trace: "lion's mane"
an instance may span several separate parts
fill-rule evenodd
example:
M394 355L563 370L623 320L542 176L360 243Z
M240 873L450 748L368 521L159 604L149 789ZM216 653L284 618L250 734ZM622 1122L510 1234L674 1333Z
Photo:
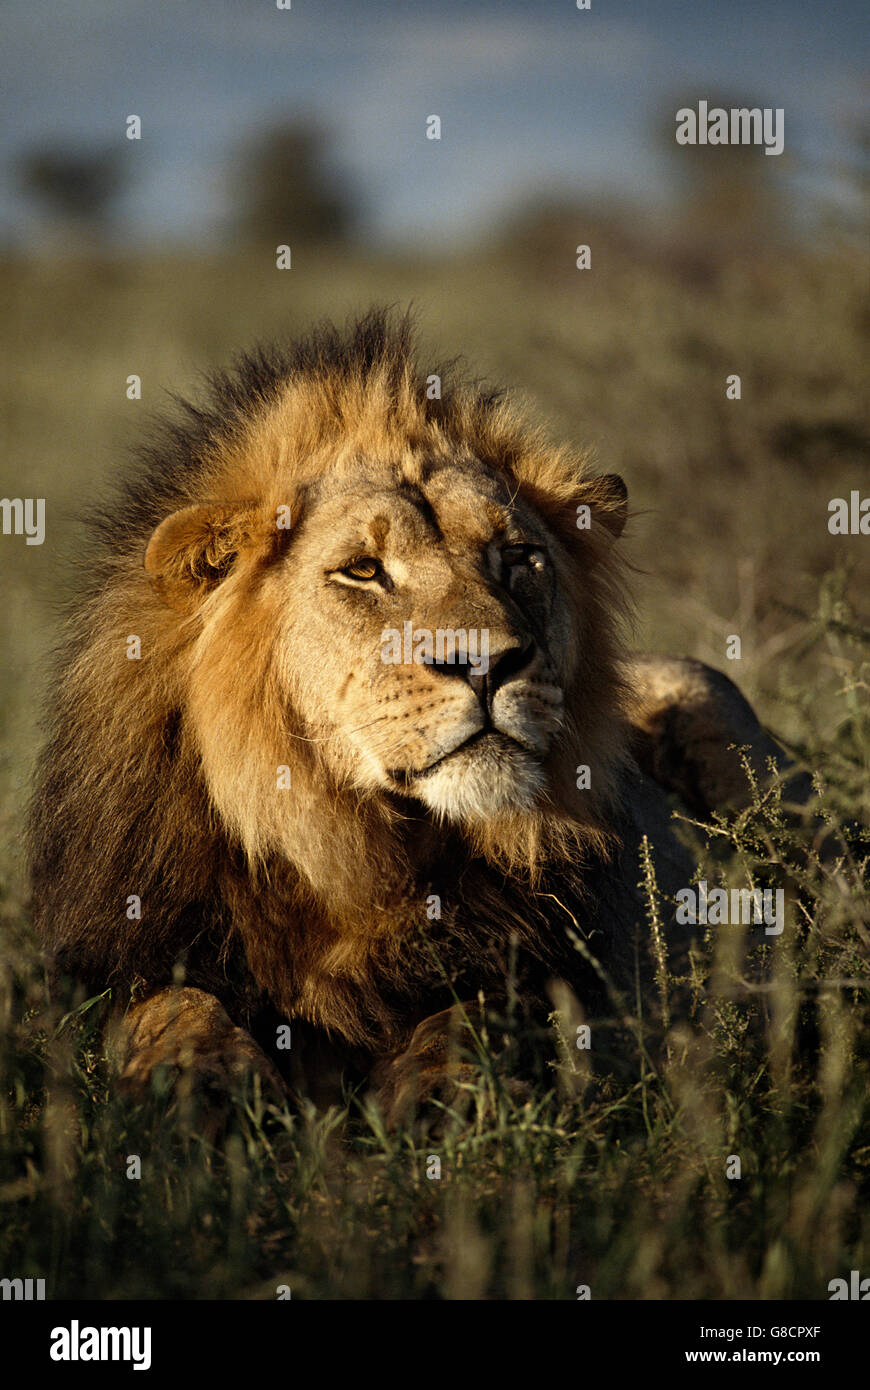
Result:
M183 405L138 454L117 496L91 519L81 554L84 581L69 613L65 645L56 665L30 823L34 916L60 967L97 986L157 988L182 964L188 981L214 992L245 1021L265 1006L306 1019L358 1044L400 1030L447 961L446 989L472 964L478 981L517 945L537 959L551 958L554 922L570 926L582 901L607 898L599 882L626 745L618 629L625 602L607 526L577 531L577 505L587 502L599 517L622 503L579 455L546 441L498 391L464 379L455 364L417 366L409 321L373 311L344 333L325 326L289 350L258 350L211 379L205 405ZM460 451L504 472L562 541L576 574L576 640L582 644L575 690L566 692L569 717L553 762L561 779L546 807L464 835L447 827L411 842L406 821L391 800L328 783L314 747L294 735L267 624L239 625L230 644L210 654L206 696L227 729L223 777L235 800L231 824L219 813L190 718L191 645L204 620L163 602L142 566L150 535L171 512L207 501L265 517L285 503L302 513L316 468L345 446L386 454L406 450ZM301 809L291 856L271 852L257 789L264 772L289 759ZM578 763L591 765L594 791L578 812L574 780ZM274 536L257 565L280 563L293 532ZM426 901L437 892L446 906L442 922L426 921ZM441 377L441 399L430 399L427 378ZM141 659L127 658L130 636L141 639Z

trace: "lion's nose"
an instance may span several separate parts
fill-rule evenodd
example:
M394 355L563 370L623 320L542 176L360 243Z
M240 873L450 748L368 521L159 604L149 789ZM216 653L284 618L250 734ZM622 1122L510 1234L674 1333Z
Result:
M490 654L486 664L466 662L458 669L454 667L456 674L462 675L470 684L482 706L486 709L490 708L497 690L514 676L519 674L532 660L536 646L532 639L521 639L516 643Z

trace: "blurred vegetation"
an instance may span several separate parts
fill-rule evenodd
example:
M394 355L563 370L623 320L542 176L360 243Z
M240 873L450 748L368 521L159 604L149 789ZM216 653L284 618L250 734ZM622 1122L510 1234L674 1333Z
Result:
M682 214L675 238L682 269L701 277L714 277L722 267L739 259L754 261L777 254L790 238L787 174L792 164L792 151L769 157L763 144L677 145L674 134L675 112L684 108L697 110L698 98L683 91L664 103L660 120L660 146L667 157L673 177L682 192ZM763 111L764 103L742 93L705 93L708 111L740 109Z
M31 150L18 161L17 172L19 185L51 218L54 224L90 238L98 238L107 234L114 206L121 195L129 178L129 167L115 146L100 150L63 149L53 144Z
M251 137L242 149L235 164L233 201L238 213L235 236L270 245L303 242L338 243L347 240L353 227L354 215L350 197L343 184L329 172L329 144L327 132L314 124L295 121L276 125Z
M0 811L3 948L0 952L0 1264L5 1274L48 1276L50 1296L268 1296L284 1281L298 1297L573 1297L576 1284L591 1283L594 1297L826 1298L828 1280L868 1265L868 1072L866 848L851 823L868 814L868 539L828 533L828 501L867 487L868 423L864 370L870 316L860 296L864 262L848 244L786 245L751 258L721 257L712 275L696 276L678 250L682 230L648 229L635 216L570 207L515 223L500 241L441 261L318 249L315 235L294 246L293 271L277 271L272 246L223 255L24 259L0 263L0 291L7 306L4 494L47 498L47 543L1 539ZM665 986L691 1003L667 1028L650 1004L634 1021L624 1077L582 1072L564 1054L550 1092L523 1099L504 1083L509 1066L497 1026L483 1049L466 1121L448 1119L438 1141L386 1136L355 1099L329 1115L270 1113L254 1095L239 1101L226 1135L213 1145L197 1134L196 1116L125 1108L110 1093L96 1031L103 1003L57 1025L76 997L49 1006L28 926L18 830L37 738L37 691L48 677L70 556L81 551L78 511L96 497L170 391L196 392L199 373L262 337L291 335L326 314L340 319L376 300L416 305L425 355L461 349L474 372L515 387L555 434L594 444L600 468L626 477L634 510L627 542L638 609L637 646L691 654L723 668L727 636L742 636L742 660L726 664L761 716L819 779L824 817L847 841L832 859L816 855L813 826L786 827L774 798L760 797L741 820L694 830L705 875L737 885L786 866L797 893L789 926L775 946L753 946L734 928L701 945L689 977ZM727 1154L743 1156L742 1180L724 1179ZM129 1153L143 1155L142 1181L125 1178ZM592 245L592 270L575 269L577 244ZM442 1180L425 1178L427 1153L441 1155ZM726 400L726 375L741 375L742 399ZM126 399L126 377L142 376L142 401Z

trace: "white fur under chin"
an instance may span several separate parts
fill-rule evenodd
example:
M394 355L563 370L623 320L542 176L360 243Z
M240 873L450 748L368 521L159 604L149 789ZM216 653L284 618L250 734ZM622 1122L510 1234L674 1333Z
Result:
M454 822L485 822L513 811L527 811L531 809L544 783L543 769L535 757L517 745L487 740L468 749L461 749L439 764L415 785L414 792L438 817Z

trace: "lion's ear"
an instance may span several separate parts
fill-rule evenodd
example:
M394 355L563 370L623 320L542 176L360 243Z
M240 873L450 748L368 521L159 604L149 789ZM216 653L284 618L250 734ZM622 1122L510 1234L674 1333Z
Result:
M182 612L190 612L225 578L242 546L251 535L251 514L249 510L217 504L186 507L169 515L155 529L146 548L144 564L155 590L166 604Z
M622 477L616 474L606 474L593 479L588 501L595 518L610 531L615 540L622 534L628 516L628 489Z

